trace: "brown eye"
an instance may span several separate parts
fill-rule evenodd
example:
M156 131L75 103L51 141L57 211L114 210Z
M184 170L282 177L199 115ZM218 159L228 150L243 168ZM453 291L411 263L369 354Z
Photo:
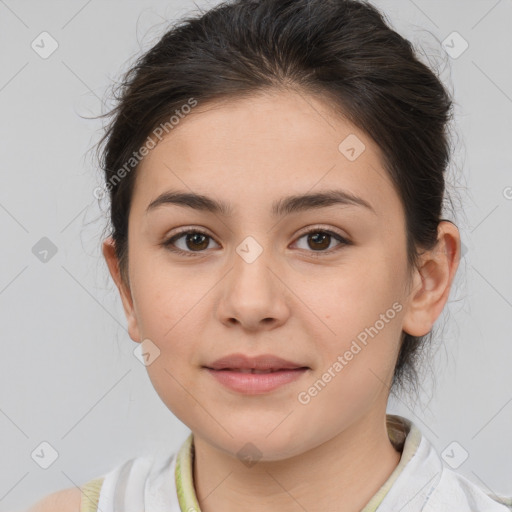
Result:
M306 247L300 247L300 243L298 248L304 249L309 252L328 253L328 254L335 251L345 245L349 245L350 242L336 233L326 230L317 229L304 233L298 240L306 238ZM333 240L337 241L337 246L332 249L330 247Z
M186 235L185 242L188 248L192 250L200 250L208 248L208 236L200 233L195 232Z
M309 247L314 250L321 250L326 249L329 247L331 239L331 235L324 232L316 232L318 233L307 234Z
M210 241L213 241L213 238L203 232L194 230L186 230L175 235L163 243L162 245L171 251L188 256L192 256L196 253L204 252L208 248Z

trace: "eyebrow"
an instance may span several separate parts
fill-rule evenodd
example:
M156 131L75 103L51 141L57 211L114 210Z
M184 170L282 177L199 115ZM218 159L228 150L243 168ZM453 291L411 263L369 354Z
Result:
M312 209L324 208L335 205L354 206L360 206L366 208L375 214L377 213L369 202L347 191L341 190L328 190L322 192L299 195L293 195L278 200L273 203L271 211L274 217L279 217ZM154 210L161 206L170 204L188 207L195 210L209 212L215 214L219 214L228 217L233 215L233 210L230 204L201 194L182 191L174 191L170 190L163 193L151 202L146 209L146 214Z

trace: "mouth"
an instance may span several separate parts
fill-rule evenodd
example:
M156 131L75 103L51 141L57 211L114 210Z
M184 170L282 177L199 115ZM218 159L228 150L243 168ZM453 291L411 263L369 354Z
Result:
M312 369L300 363L292 361L270 354L263 354L255 356L250 356L240 353L235 353L223 357L203 367L215 381L230 391L247 395L257 395L268 393L286 385L290 385Z
M239 394L252 395L259 395L271 392L279 388L289 386L311 370L309 367L268 354L255 357L249 357L242 354L232 354L203 367L214 380L226 389Z
M234 371L240 373L267 373L303 369L310 369L306 365L296 362L287 360L271 354L263 354L255 356L249 356L239 353L225 356L205 366L206 368L217 371Z
M248 374L265 374L281 372L287 371L304 370L309 369L309 367L285 368L267 369L261 370L263 369L249 368L224 368L218 369L207 367L206 368L213 371L221 371L234 372Z

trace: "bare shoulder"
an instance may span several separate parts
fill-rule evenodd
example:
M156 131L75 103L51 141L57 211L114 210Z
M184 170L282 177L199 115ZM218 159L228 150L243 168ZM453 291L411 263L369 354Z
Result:
M29 508L26 512L80 512L81 498L82 494L79 488L74 487L71 488L60 490L46 496Z

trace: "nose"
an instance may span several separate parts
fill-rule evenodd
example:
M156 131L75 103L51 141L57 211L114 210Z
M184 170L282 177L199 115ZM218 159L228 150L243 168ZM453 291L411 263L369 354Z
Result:
M230 328L237 325L247 331L270 330L283 325L290 315L290 308L287 302L287 289L283 282L283 277L275 261L271 260L269 252L264 250L260 256L250 263L236 253L233 258L233 266L221 283L221 296L217 308L217 319Z

